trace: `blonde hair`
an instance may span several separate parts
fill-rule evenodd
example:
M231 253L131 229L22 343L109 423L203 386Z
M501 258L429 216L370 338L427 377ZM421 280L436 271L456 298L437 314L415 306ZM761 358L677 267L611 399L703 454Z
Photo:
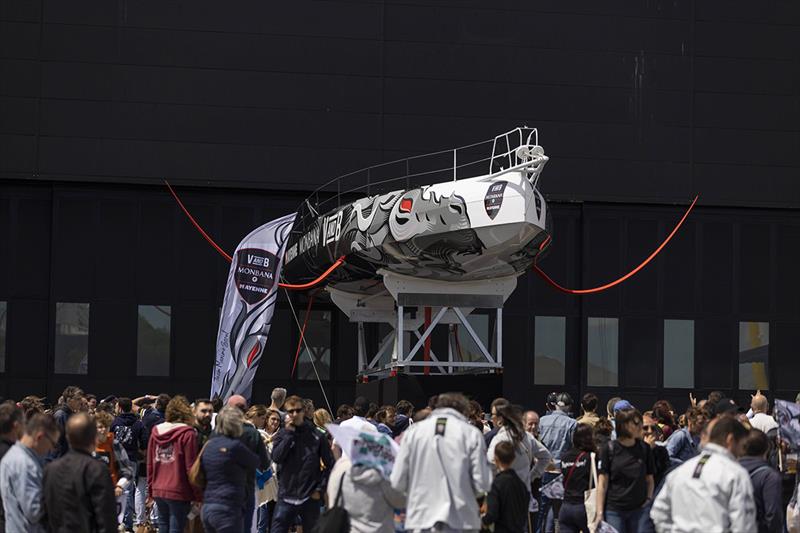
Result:
M319 427L325 427L325 423L326 424L332 423L332 418L330 414L327 410L323 408L319 408L314 412L313 417L314 424Z
M233 438L238 438L242 435L243 431L244 416L239 408L231 406L226 406L221 409L216 418L216 425L215 430L220 434Z

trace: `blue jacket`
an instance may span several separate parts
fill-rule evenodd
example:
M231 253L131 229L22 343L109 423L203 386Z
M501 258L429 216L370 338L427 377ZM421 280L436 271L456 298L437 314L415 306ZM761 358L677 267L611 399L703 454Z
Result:
M667 440L665 446L669 454L671 464L675 466L679 465L698 454L699 437L693 437L686 428L682 428L671 435Z
M18 442L5 454L0 465L0 490L5 510L6 531L11 532L42 533L47 530L42 522L45 514L42 489L43 469L43 459L32 450Z
M278 465L279 491L279 499L295 499L299 500L307 498L315 491L324 492L330 471L334 464L334 460L330 446L326 437L319 432L310 422L306 422L292 431L282 428L275 437L273 445L272 456L273 461ZM320 459L324 465L324 469L320 469Z
M572 437L578 423L567 414L561 411L556 410L540 418L539 430L540 441L552 454L554 463L559 467L561 458L572 446Z
M201 456L201 462L207 482L203 497L204 503L222 504L236 510L245 509L246 484L248 472L254 472L259 465L259 457L248 449L240 440L221 435L215 435L207 441Z

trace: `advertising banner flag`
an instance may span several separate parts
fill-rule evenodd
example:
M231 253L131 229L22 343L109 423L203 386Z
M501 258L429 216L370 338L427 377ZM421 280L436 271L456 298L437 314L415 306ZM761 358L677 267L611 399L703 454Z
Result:
M774 414L779 424L779 428L781 439L789 444L793 451L800 450L800 405L794 402L776 399L774 407Z
M240 394L249 399L254 378L271 328L285 247L295 219L295 213L267 223L253 231L240 242L232 258L218 331L215 362L212 375L211 398L218 396L224 400L235 394Z

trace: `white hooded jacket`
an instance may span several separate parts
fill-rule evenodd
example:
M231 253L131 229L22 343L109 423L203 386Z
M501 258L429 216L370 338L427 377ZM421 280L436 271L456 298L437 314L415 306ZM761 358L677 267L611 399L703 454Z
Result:
M435 409L424 421L413 424L404 434L391 476L392 487L407 495L405 529L410 530L431 529L439 522L453 529L479 530L481 526L477 498L490 490L491 477L486 457L486 449L482 432L470 424L463 415L451 408Z
M700 454L686 461L667 476L664 486L653 503L650 515L658 533L752 533L757 531L755 506L752 486L748 472L739 464L728 450L714 443L707 443Z

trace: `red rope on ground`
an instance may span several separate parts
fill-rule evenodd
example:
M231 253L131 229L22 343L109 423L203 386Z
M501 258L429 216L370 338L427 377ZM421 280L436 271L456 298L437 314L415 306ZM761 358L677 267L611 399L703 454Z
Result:
M225 252L203 229L196 221L184 205L171 186L165 179L164 182L175 200L194 226L201 234L209 244L229 262L232 262L232 257Z
M305 330L309 320L311 308L313 303L314 295L312 294L309 298L309 300L303 325L300 332L300 336L294 359L293 365L290 377L294 377L296 367L303 344ZM313 357L313 354L309 354L310 357Z
M625 281L637 273L648 264L651 260L655 258L669 242L677 232L684 222L695 205L699 196L695 196L693 201L672 231L655 251L640 264L635 268L620 278L604 285L588 289L571 289L563 287L556 282L540 269L538 265L534 262L533 268L547 283L558 290L566 293L579 295L586 294L598 293L613 287Z
M173 197L192 224L212 247L229 262L232 262L232 257L223 250L204 230L194 218L182 202L174 190L165 179L164 182ZM323 281L335 270L344 263L344 256L340 256L324 273L314 280L310 282L302 284L297 284L279 283L279 287L290 290L302 290L311 288Z

